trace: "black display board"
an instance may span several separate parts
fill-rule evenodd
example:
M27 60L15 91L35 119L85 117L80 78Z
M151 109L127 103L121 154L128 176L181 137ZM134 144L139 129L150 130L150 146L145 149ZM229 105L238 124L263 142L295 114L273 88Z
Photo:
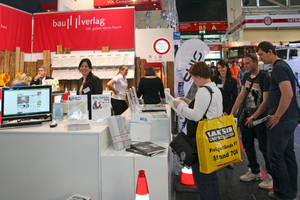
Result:
M227 7L226 0L176 0L176 6L178 14L179 22L198 22L223 21L227 21Z

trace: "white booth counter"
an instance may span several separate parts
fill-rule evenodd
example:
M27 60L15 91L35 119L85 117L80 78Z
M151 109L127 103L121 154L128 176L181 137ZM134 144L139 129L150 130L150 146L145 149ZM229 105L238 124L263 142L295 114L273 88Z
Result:
M139 170L145 170L150 196L151 200L163 200L171 199L170 195L171 187L171 170L172 156L169 149L169 143L171 135L170 118L163 119L154 119L151 128L151 141L166 148L167 151L152 157L149 157L128 152L124 149L117 151L114 148L107 123L89 122L92 129L86 130L72 131L68 131L66 121L59 122L57 127L53 128L48 127L51 122L45 122L40 126L34 126L19 128L0 128L0 199L64 200L76 193L88 196L95 200L134 199ZM128 117L126 125L130 125L130 112L128 110L123 114ZM170 111L170 107L168 107L168 115Z
M68 131L66 122L60 122L56 128L49 128L50 121L40 126L33 126L21 128L0 129L0 199L64 200L76 193L90 196L93 200L97 199L101 199L101 161L100 157L112 142L107 124L90 123L92 129L80 131Z
M101 157L102 169L102 199L105 200L134 199L135 197L139 170L145 170L145 172L150 198L152 200L166 200L171 199L171 187L172 155L171 150L169 150L169 146L171 135L170 111L170 107L167 105L167 112L168 118L164 118L152 119L151 126L151 134L150 141L166 148L165 152L156 155L152 157L145 156L128 152L123 149L118 151L115 150L113 144L107 149ZM128 123L130 122L131 114L130 110L128 109L121 115L126 117Z

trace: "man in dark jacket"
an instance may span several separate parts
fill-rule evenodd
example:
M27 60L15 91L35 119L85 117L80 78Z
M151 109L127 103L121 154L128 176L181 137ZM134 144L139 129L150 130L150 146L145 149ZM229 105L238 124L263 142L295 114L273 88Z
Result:
M46 76L47 70L46 66L42 65L40 65L37 69L37 74L32 80L30 84L31 85L43 85L43 84L46 78L47 79L54 79L51 77Z

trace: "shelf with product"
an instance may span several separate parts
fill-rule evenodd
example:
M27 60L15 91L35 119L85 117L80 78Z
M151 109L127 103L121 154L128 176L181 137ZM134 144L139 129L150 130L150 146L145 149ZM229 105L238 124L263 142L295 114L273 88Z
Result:
M77 82L82 76L79 70L78 65L82 59L87 58L91 60L92 66L92 72L101 79L103 80L103 90L105 90L108 81L114 77L115 77L118 72L121 65L125 65L128 66L129 70L127 77L129 85L134 85L135 71L135 52L110 52L108 53L102 53L80 54L58 54L53 57L52 66L52 78L60 80L60 88L69 88L77 90Z

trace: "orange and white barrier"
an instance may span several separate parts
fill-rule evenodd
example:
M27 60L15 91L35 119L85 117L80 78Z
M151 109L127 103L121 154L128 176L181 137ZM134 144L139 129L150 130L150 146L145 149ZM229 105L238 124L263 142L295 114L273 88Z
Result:
M135 200L150 200L147 184L145 173L145 171L143 170L139 170L139 172L137 184L136 195Z
M181 172L180 183L183 185L190 187L194 187L196 186L194 180L192 170L191 168L183 167Z

